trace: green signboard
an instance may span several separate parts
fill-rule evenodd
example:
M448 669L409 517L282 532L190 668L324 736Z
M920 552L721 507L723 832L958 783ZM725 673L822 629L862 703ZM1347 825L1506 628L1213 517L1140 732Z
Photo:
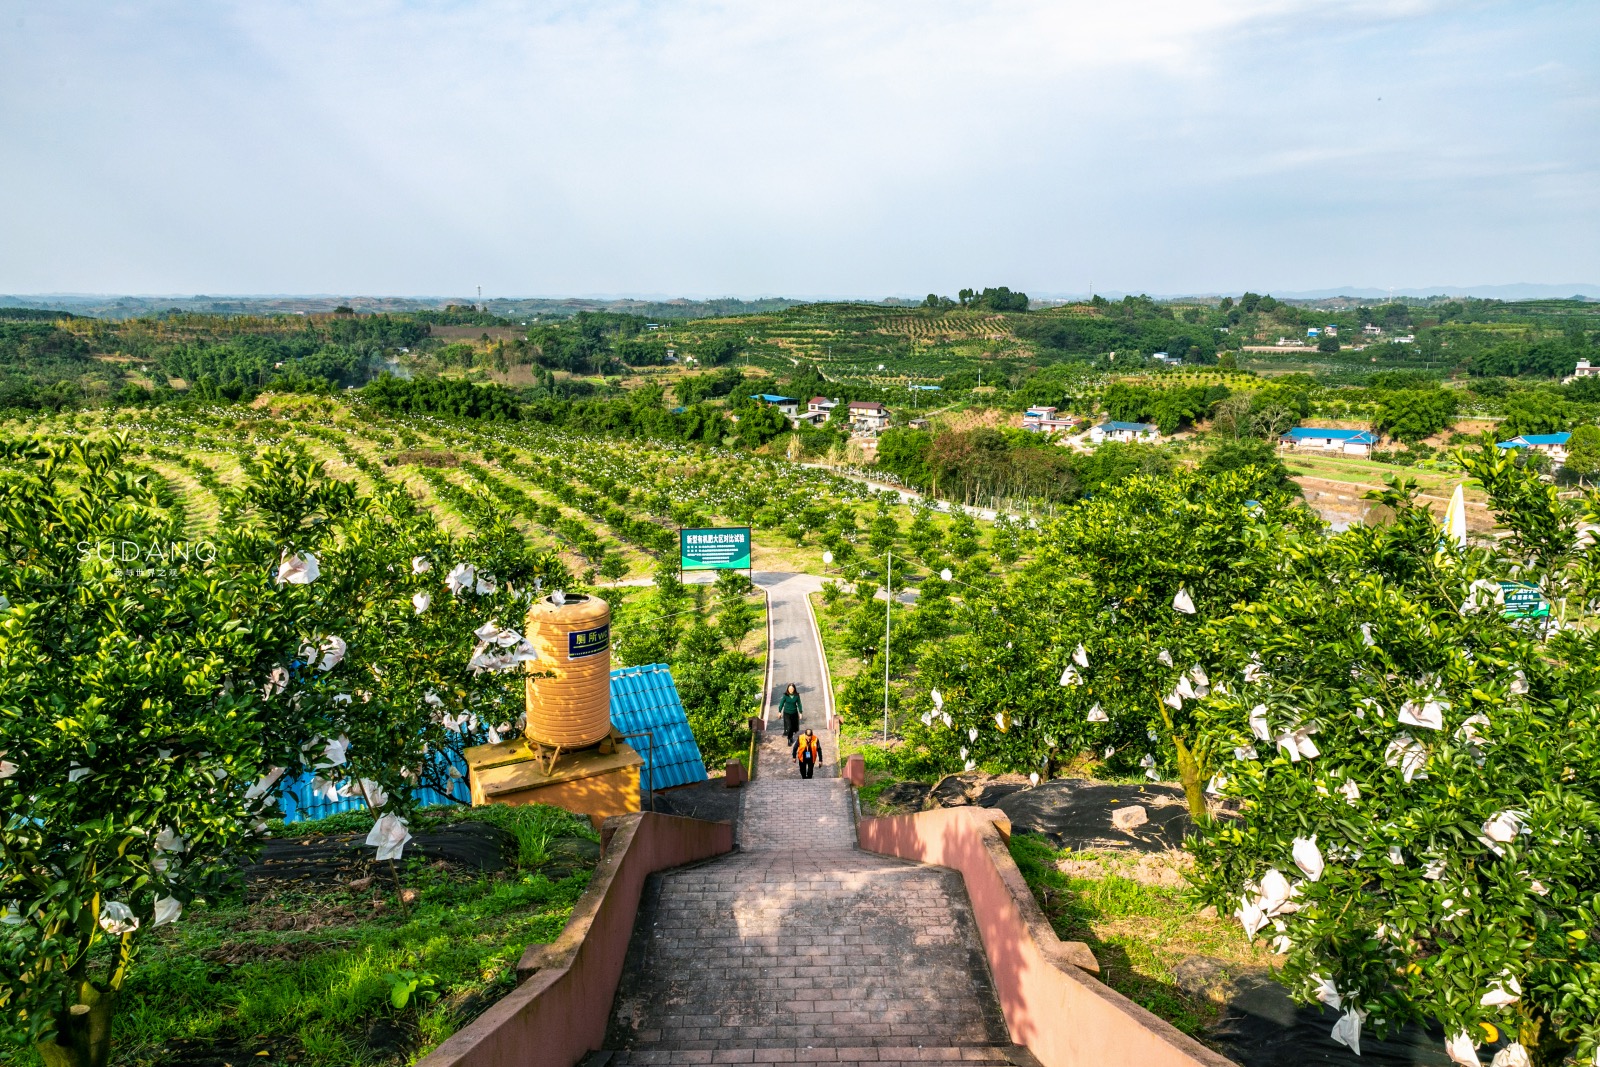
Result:
M1548 617L1550 612L1549 604L1539 587L1531 583L1503 581L1500 584L1504 597L1504 606L1503 615L1515 618L1541 618Z
M686 529L680 530L680 549L681 569L685 571L697 570L748 569L751 565L751 530L748 526L730 528Z

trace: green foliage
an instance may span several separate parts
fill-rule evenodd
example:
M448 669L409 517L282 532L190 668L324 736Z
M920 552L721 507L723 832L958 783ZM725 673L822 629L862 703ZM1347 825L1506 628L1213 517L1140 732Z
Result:
M1438 389L1408 389L1384 393L1380 399L1375 424L1378 429L1402 441L1413 442L1442 431L1452 424L1457 408L1457 400L1454 392Z
M1330 981L1348 1010L1360 1010L1380 1036L1412 1019L1432 1020L1481 1042L1486 1022L1520 1037L1539 1064L1560 1063L1566 1042L1577 1041L1586 1057L1596 1037L1593 987L1600 963L1585 934L1593 922L1600 772L1593 639L1584 631L1558 633L1545 652L1532 631L1494 609L1495 580L1509 574L1537 580L1569 555L1575 517L1552 494L1491 450L1465 458L1517 535L1499 550L1440 551L1436 523L1403 483L1375 496L1395 517L1388 526L1300 542L1285 557L1271 589L1213 627L1215 675L1227 673L1228 688L1199 705L1200 747L1220 793L1241 802L1249 817L1202 822L1196 845L1203 899L1254 924L1260 918L1289 957L1284 978L1305 998ZM1276 908L1271 871L1297 875L1290 907ZM1515 981L1522 993L1506 1006L1480 1001ZM1266 890L1270 916L1254 911Z
M1498 430L1507 439L1526 434L1538 434L1559 432L1570 428L1575 420L1573 405L1557 394L1543 390L1526 390L1511 394L1503 401L1502 410L1504 418Z
M109 999L121 989L150 930L223 885L258 842L277 774L313 770L325 784L397 817L413 812L418 783L447 791L443 765L426 757L481 740L490 722L516 719L521 705L517 664L482 661L503 646L472 640L490 618L518 619L522 588L542 574L516 538L493 534L459 547L398 491L366 500L290 450L268 449L249 465L245 485L226 496L223 530L214 543L189 546L150 485L121 466L122 443L78 443L69 448L4 442L8 462L0 486L0 895L8 920L0 936L0 1025L12 1041L69 1042L87 1023L71 1006ZM444 588L445 570L470 553L477 579L453 595ZM472 722L447 726L446 713Z
M390 988L390 1002L396 1011L404 1011L413 996L428 1000L436 999L438 995L434 988L438 983L437 977L431 974L421 973L408 969L404 969L385 973L384 978Z
M1265 483L1275 490L1299 494L1301 489L1291 479L1289 472L1282 462L1274 445L1258 439L1243 439L1234 441L1225 441L1205 456L1198 468L1200 474L1209 477L1246 467L1259 468L1266 476Z
M985 288L981 292L971 289L961 289L958 295L961 306L979 310L986 310L1000 312L1026 312L1029 307L1029 299L1025 293L1012 291L1007 287L1002 286L997 288Z
M1229 390L1223 385L1162 387L1138 386L1115 382L1106 391L1102 402L1111 418L1118 421L1154 422L1164 434L1170 434L1207 416L1214 405L1228 396Z
M1113 766L1126 769L1144 752L1181 765L1193 725L1184 712L1161 703L1204 653L1204 623L1257 594L1269 580L1277 544L1315 528L1315 519L1287 494L1273 489L1270 475L1256 466L1210 477L1183 470L1164 478L1136 477L1076 507L1040 530L1038 559L1011 585L987 584L954 614L955 635L927 647L920 666L923 682L943 695L942 711L921 698L922 716L907 726L908 736L951 766L971 763L1041 774L1086 752L1112 747ZM1198 614L1182 614L1173 605L1180 590L1191 598ZM1086 669L1071 659L1080 642L1091 665ZM1097 705L1108 721L1090 722L1087 714ZM1166 751L1148 737L1152 731L1174 746Z
M1567 444L1565 470L1581 480L1589 478L1600 472L1600 427L1592 424L1584 424L1573 430Z
M361 395L378 410L393 413L439 414L471 419L515 420L521 417L521 408L514 394L502 386L491 384L477 385L461 379L422 379L406 380L384 374L362 388Z

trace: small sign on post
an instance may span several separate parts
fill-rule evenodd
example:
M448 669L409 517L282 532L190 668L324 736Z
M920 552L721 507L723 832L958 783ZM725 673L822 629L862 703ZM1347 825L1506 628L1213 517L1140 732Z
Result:
M1500 585L1504 596L1504 608L1502 614L1507 617L1516 618L1547 618L1550 613L1550 606L1542 591L1533 583L1509 581L1501 581Z

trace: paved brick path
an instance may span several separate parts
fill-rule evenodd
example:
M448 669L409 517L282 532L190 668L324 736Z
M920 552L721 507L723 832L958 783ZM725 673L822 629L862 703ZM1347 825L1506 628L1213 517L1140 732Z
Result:
M801 779L770 775L766 764L746 790L738 831L739 852L711 862L651 878L614 1008L608 1047L619 1051L617 1064L963 1061L1004 1064L1007 1035L959 873L866 853L854 847L853 795L842 778Z

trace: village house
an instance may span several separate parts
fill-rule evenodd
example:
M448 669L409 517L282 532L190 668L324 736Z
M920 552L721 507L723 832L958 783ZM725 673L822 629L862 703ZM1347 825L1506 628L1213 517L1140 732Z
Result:
M825 418L830 417L841 401L837 398L831 398L823 396L814 396L808 401L807 414L822 414Z
M1037 406L1028 408L1023 415L1021 427L1025 430L1044 433L1069 431L1079 425L1079 420L1069 415L1058 415L1058 409L1051 406Z
M773 394L764 394L753 394L749 398L778 408L783 414L793 419L799 413L799 399Z
M1115 421L1113 419L1090 429L1090 439L1092 443L1099 444L1105 441L1132 442L1137 441L1153 443L1159 441L1160 435L1157 425Z
M1342 452L1347 455L1368 456L1377 439L1370 431L1312 427L1297 427L1282 435L1279 440L1279 447L1302 451Z
M1533 434L1521 435L1506 441L1498 442L1498 449L1505 450L1523 448L1548 455L1557 467L1564 464L1567 456L1566 446L1571 435L1567 432L1546 434Z
M1381 335L1383 331L1378 325L1369 323L1362 327L1363 334L1369 336L1377 336Z
M849 421L852 431L859 433L876 434L887 428L890 420L889 412L880 401L851 401L848 406Z
M1569 381L1576 378L1582 378L1600 376L1600 367L1592 366L1588 360L1581 360L1576 363L1574 374L1565 380Z

